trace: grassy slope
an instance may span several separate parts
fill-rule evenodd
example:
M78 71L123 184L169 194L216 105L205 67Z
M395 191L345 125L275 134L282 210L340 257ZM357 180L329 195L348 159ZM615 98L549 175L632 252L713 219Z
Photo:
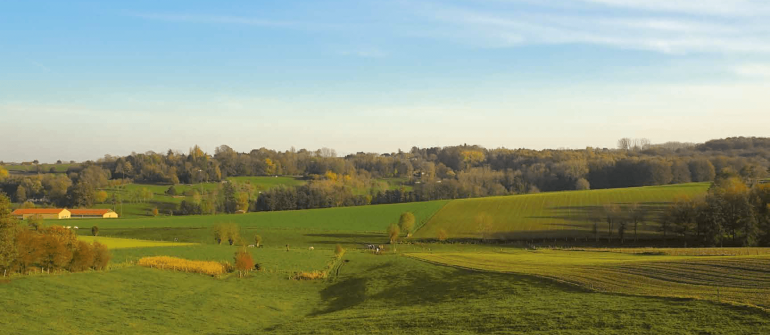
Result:
M598 291L642 295L693 298L756 306L770 309L770 257L765 249L759 256L680 256L631 254L608 252L540 250L533 251L518 250L504 252L462 253L451 252L443 253L415 253L411 256L434 262L467 268L535 275L582 286Z
M447 201L433 201L399 204L378 205L290 211L263 212L234 215L214 215L163 217L139 219L69 219L66 224L79 225L86 228L97 224L101 229L120 228L175 228L183 227L208 228L219 222L233 222L243 227L274 228L309 228L326 230L349 231L384 231L390 223L397 221L401 213L408 211L413 212L417 222L427 219L447 203Z
M700 333L738 334L770 332L770 320L765 313L701 301L638 297L585 292L576 288L519 275L471 271L435 265L396 255L378 256L357 252L349 252L337 278L330 282L301 282L286 280L285 274L262 272L245 279L230 277L222 280L199 275L145 268L133 266L105 272L25 277L0 285L0 295L5 298L0 307L0 326L6 333L65 334L131 333L250 333L267 332L280 334L355 333L429 334L490 333L521 334L665 334Z
M149 184L129 184L125 186L125 191L128 192L139 190L146 188L152 191L154 195L153 199L146 202L130 202L126 199L123 204L122 213L122 217L129 218L133 218L148 217L154 208L158 208L161 215L168 215L169 211L175 210L184 198L183 193L191 189L205 192L217 189L220 183L199 183L197 184L184 184L174 185L179 195L176 197L168 196L165 193L171 185ZM249 183L254 186L256 192L267 190L280 186L298 186L303 185L307 182L298 177L278 176L280 177L259 176L241 176L228 178L226 179L240 183ZM406 182L406 178L383 178L378 180L388 183L388 189L396 189L402 187L408 190L412 190L412 186L401 184ZM362 195L369 194L372 190L364 188L365 189L355 189L353 193ZM98 204L93 207L97 208L106 208L113 209L115 206L110 203L106 204ZM108 193L112 194L115 190L109 188ZM118 206L116 211L121 212L120 206ZM375 189L374 191L383 191Z
M445 229L452 238L476 238L480 236L475 218L482 212L492 218L493 237L510 239L560 237L590 237L592 224L585 220L586 213L590 209L607 203L626 204L637 202L652 209L664 202L668 202L678 195L696 196L705 193L709 186L708 182L687 184L647 187L582 191L573 191L455 200L449 203L414 235L419 238L436 238L439 229ZM645 229L641 232L649 233L653 229ZM600 230L605 225L601 223ZM651 228L649 225L641 228Z

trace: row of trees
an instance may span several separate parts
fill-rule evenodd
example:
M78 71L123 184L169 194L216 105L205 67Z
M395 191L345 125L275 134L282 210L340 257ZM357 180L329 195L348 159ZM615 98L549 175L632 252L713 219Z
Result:
M187 154L170 151L165 154L150 152L122 157L107 156L101 160L70 167L66 174L0 177L0 189L10 195L19 203L27 199L41 200L57 206L88 207L102 200L104 188L114 188L129 182L165 183L170 184L220 181L230 176L275 175L302 175L309 181L303 187L273 189L259 196L247 185L226 184L221 189L188 198L175 212L182 214L315 208L531 193L547 191L595 189L712 181L721 173L734 174L750 185L767 176L770 165L770 138L729 138L696 145L673 143L655 145L646 140L622 139L619 143L620 149L546 150L508 149L504 148L492 149L467 145L437 148L413 148L408 152L400 151L388 154L358 153L339 158L332 149L275 151L262 148L241 154L226 146L219 146L211 156L195 145ZM147 193L116 192L110 201L148 201ZM377 179L399 177L411 188L391 190Z
M28 225L20 224L15 218L10 215L10 199L0 192L0 270L5 274L9 272L28 273L39 269L46 272L65 270L73 272L105 268L111 258L110 253L105 246L97 242L91 244L78 240L76 235L69 229L58 226L44 227L39 220L30 220Z
M760 184L749 188L738 178L734 177L716 181L704 198L700 199L679 198L663 214L660 222L663 233L670 231L678 233L686 242L690 236L701 245L712 246L721 246L726 243L737 246L770 246L770 184Z

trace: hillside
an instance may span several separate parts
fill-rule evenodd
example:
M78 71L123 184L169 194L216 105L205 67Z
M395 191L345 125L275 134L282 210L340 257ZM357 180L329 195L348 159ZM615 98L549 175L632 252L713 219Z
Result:
M504 239L552 238L583 238L592 237L592 223L588 222L587 215L590 210L611 203L622 206L634 203L638 203L654 213L662 205L680 195L697 196L706 193L710 183L690 183L674 185L581 191L571 191L455 200L445 206L414 235L418 238L436 238L439 230L444 229L451 238L478 238L482 236L482 226L488 227L487 236L491 238ZM640 234L650 234L655 232L655 224L646 223L639 227ZM606 234L606 223L600 223L599 230Z

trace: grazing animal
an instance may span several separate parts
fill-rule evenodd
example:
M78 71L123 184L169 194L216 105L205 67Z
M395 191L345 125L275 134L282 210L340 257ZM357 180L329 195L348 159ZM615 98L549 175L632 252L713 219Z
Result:
M80 228L78 226L74 226L74 229L77 230Z
M71 229L71 226L66 226L66 229Z
M253 245L248 245L249 248L253 248L256 246L252 244Z
M311 246L310 245L309 250L313 251L311 250L314 250L314 248L315 247Z

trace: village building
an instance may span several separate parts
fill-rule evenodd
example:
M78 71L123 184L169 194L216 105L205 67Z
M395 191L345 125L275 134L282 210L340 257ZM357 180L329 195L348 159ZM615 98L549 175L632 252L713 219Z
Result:
M44 208L40 209L16 209L10 214L16 217L16 218L25 220L31 217L39 217L43 219L69 219L71 216L71 212L66 209L51 209Z
M108 209L71 209L71 218L118 218L118 214L112 210Z

